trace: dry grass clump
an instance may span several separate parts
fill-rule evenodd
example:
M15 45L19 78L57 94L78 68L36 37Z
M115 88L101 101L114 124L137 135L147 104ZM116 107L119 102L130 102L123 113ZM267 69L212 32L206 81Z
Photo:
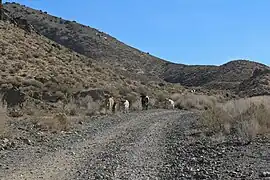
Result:
M261 135L266 134L270 132L270 96L263 96L259 97L255 97L230 101L224 104L218 103L211 107L202 114L201 123L206 127L207 127L210 132L217 133L221 132L224 134L234 134L239 137L251 140L257 135Z
M141 100L137 99L136 101L131 104L130 109L133 111L138 111L142 109Z
M157 91L155 95L152 95L155 97L150 97L149 102L149 103L152 107L159 108L166 108L166 98L169 97L168 93L164 91L159 91L161 90Z
M52 131L55 132L64 131L68 131L70 128L71 127L70 124L71 123L68 117L65 113L56 113L52 115L49 116L41 112L40 113L36 113L33 117L33 122L38 125L41 129L46 130Z
M212 96L201 95L189 93L185 94L182 94L176 93L171 96L171 99L175 101L175 107L179 108L180 109L190 110L195 109L200 110L204 110L212 106L216 103L217 100L216 97Z
M56 122L57 127L61 130L67 131L69 129L70 121L69 123L68 118L66 114L62 113L58 113L53 116L53 121Z
M82 116L86 115L87 116L91 116L96 114L99 112L100 104L92 100L91 96L87 96L85 97L76 99L72 98L67 102L63 102L59 101L58 103L54 103L54 112L51 110L46 109L40 110L43 108L36 108L32 115L31 113L31 118L34 124L35 124L41 129L47 131L55 132L68 131L72 127L71 116Z
M136 93L132 92L133 93L129 93L126 97L126 98L129 102L131 106L134 102L136 102L137 97L138 95Z
M86 114L84 115L91 116L97 114L98 114L101 106L101 102L97 101L94 101L92 97L90 96L85 96L87 97L82 97L77 99L71 98L67 104L64 104L63 108L63 112L67 114L68 115L73 116L81 114Z
M64 104L63 105L63 112L64 112L68 115L73 116L77 115L79 112L79 107L76 103L75 99L74 98L70 98L69 102L68 102Z
M100 106L101 102L97 102L92 100L88 102L87 105L86 114L87 116L91 116L96 114L99 113L99 112L101 105Z
M131 92L131 90L126 86L122 86L117 89L119 89L119 93L121 96L125 96Z
M157 94L156 98L157 96L157 101L160 102L166 101L165 100L167 96L165 95L167 94L162 93L164 92L161 92L157 93Z

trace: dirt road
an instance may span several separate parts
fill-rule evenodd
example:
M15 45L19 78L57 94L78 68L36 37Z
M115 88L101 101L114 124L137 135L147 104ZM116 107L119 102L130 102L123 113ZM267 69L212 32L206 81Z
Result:
M45 141L34 141L11 150L0 151L0 180L21 180L25 179L29 180L48 179L52 180L77 179L132 179L136 180L145 179L235 179L239 178L250 179L256 179L263 175L267 176L267 171L270 167L270 160L269 151L270 145L269 140L255 142L245 146L245 147L233 144L219 143L212 142L208 138L196 132L196 124L197 116L190 112L185 111L161 110L151 110L143 112L124 114L90 119L84 123L79 125L71 132L67 134L57 135L51 137ZM33 136L39 132L32 132Z

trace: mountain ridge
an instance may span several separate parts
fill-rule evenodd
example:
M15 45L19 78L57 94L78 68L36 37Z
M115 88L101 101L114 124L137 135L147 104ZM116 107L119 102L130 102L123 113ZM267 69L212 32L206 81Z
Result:
M230 61L221 65L188 65L172 62L153 56L149 53L143 52L120 41L106 33L100 31L94 28L81 24L50 15L48 13L37 10L15 3L5 3L4 6L12 17L22 17L31 23L39 33L52 40L64 46L93 59L98 62L109 65L117 69L123 73L126 72L132 77L136 75L139 75L147 81L153 79L160 81L164 80L171 83L179 83L184 86L191 87L200 87L208 89L226 89L234 91L238 90L240 84L251 77L253 72L256 68L269 69L269 66L254 61L246 60L238 60Z

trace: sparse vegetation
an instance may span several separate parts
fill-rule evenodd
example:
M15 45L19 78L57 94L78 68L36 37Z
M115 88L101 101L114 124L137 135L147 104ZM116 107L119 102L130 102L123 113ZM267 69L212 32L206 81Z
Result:
M228 78L226 79L222 76L215 76L221 78L217 79L213 79L211 72L223 72L232 64L227 64L221 67L215 66L185 66L182 64L174 64L140 51L129 46L106 34L95 29L77 23L64 20L60 18L54 17L44 13L27 8L23 8L18 4L5 4L5 7L10 11L12 15L21 16L25 17L30 23L32 23L38 32L55 41L78 52L105 64L108 64L117 69L119 74L134 80L140 79L142 85L146 85L151 80L158 80L165 79L170 82L177 82L186 85L194 85L198 86L206 84L211 84L212 80L216 83L221 82L221 83L226 81L232 77L239 77L234 75L239 73L235 70L228 72ZM233 64L240 67L244 66L249 70L245 73L241 77L249 75L256 63L249 63L245 61L243 63L237 62ZM102 67L95 67L95 71L99 72L102 71ZM39 54L34 57L41 58L43 54ZM163 82L158 82L163 86L166 84ZM105 38L109 43L104 43ZM51 20L55 18L55 22ZM132 81L125 81L130 83Z
M126 98L129 102L131 106L134 102L135 102L137 98L137 94L133 92L133 93L128 94L126 97Z
M63 110L67 115L74 116L78 114L79 112L79 108L77 104L76 103L74 98L71 98L70 101L65 104L63 104L63 108L64 108Z
M68 50L63 47L56 48L52 46L52 42L45 38L34 34L29 34L25 35L23 30L15 27L6 22L1 22L0 27L3 27L0 33L0 45L4 47L0 51L1 54L5 54L1 59L1 68L0 75L1 79L0 83L2 88L5 88L6 86L19 85L24 92L32 98L48 102L56 102L59 100L63 100L65 94L71 94L77 91L85 89L85 88L94 87L106 89L105 84L115 88L122 84L126 78L115 73L107 67L98 64L93 60ZM131 93L131 91L127 84L120 87L120 90L115 92L115 95L121 94L125 96ZM38 50L38 58L33 58L32 54L36 54ZM67 113L75 114L74 106L73 110ZM25 57L26 52L30 57ZM7 70L12 71L12 73L5 71ZM13 41L16 36L17 41ZM45 51L49 48L50 52ZM11 57L13 61L9 61Z
M181 109L190 110L194 109L199 110L203 110L207 109L215 104L218 100L215 96L200 95L196 94L189 93L183 94L176 93L171 96L171 97L175 102L175 107Z
M70 126L69 127L70 122L68 120L68 116L67 118L66 114L62 113L58 113L53 116L53 121L56 122L57 128L58 126L60 130L62 130L67 131L68 130Z
M95 59L99 62L110 65L115 68L119 68L117 73L134 80L140 79L143 85L147 84L151 80L159 80L163 79L169 82L176 83L180 83L186 86L194 86L212 89L229 89L235 91L243 80L249 79L252 75L254 68L268 69L270 68L262 64L246 60L238 60L229 62L220 66L210 66L174 64L133 48L121 42L107 34L90 27L77 23L52 16L47 13L21 6L20 4L8 4L8 3L3 6L11 12L9 13L18 17L23 17L33 24L37 31L50 39L88 57ZM43 58L41 53L30 55L38 58ZM95 71L99 72L102 71L102 67L95 67ZM160 82L161 87L166 83Z
M255 97L236 100L233 100L223 104L219 103L214 104L204 112L202 114L201 122L210 132L217 133L221 132L224 134L233 134L238 136L238 137L250 140L254 138L257 135L264 135L270 132L270 98L269 96L263 96L259 97Z
M92 101L94 100L90 97L88 102L87 103L86 115L90 116L94 115L98 113L100 109L100 102L98 102Z
M141 102L140 100L136 100L136 101L132 103L130 109L134 111L137 111L142 109Z
M71 125L70 118L64 113L55 113L51 115L45 114L41 112L36 112L34 116L32 116L32 120L36 125L37 126L43 130L54 132L66 131L70 129L70 123Z

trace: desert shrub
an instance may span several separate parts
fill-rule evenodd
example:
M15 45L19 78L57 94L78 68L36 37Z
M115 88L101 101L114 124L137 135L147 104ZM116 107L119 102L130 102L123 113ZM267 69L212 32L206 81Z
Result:
M36 115L31 118L33 118L32 121L39 127L43 130L48 130L53 132L66 131L70 129L70 123L69 119L65 113L56 113L50 116L48 116L48 115L41 112L41 111L34 114Z
M147 91L145 87L141 86L139 86L136 90L137 93L146 95L147 93Z
M182 94L176 93L171 96L171 97L175 102L175 107L182 109L190 110L195 109L200 110L204 110L212 106L217 101L215 97L213 96L200 95L188 93L189 94Z
M261 104L256 104L252 102L249 102L247 110L235 117L236 121L233 121L233 125L236 125L236 130L238 130L238 134L240 134L245 137L252 138L256 136L258 134L264 134L270 132L270 121L269 117L270 117L269 107L262 102Z
M68 114L72 116L78 115L77 114L77 112L76 107L72 107L74 108L69 109Z
M68 101L70 102L65 103L64 106L64 111L67 115L74 116L78 114L79 112L79 108L77 104L76 103L74 98L72 98Z
M137 100L131 104L130 109L134 111L137 111L142 109L141 102L140 100Z
M34 115L36 108L37 108L35 103L34 100L29 100L31 99L27 100L24 104L22 111L23 111L23 114L30 115L28 116Z
M247 140L251 140L258 135L262 135L270 133L270 102L269 104L270 96L266 97L257 97L235 100L233 100L226 103L222 103L215 104L203 113L202 112L202 117L199 122L204 126L210 131L214 133L220 132L224 134L233 134L240 138Z
M179 93L175 93L173 94L172 94L170 98L175 101L176 101L181 98L182 98L182 95Z
M77 104L81 107L86 108L88 108L88 104L92 102L93 102L93 100L91 96L88 95L84 97L81 97L75 100L76 104Z
M127 87L123 86L122 86L118 88L119 92L120 95L125 96L129 93L130 93L131 90Z
M157 101L160 102L164 102L166 98L166 96L163 92L159 92L157 95Z
M156 99L154 98L150 98L149 101L149 108L154 108L152 107L156 108L160 108L159 104L158 104ZM162 107L163 107L163 106L162 105Z
M87 104L87 110L86 115L89 116L95 115L99 110L100 108L100 102L91 100L91 102L90 100Z
M56 113L53 117L53 121L55 121L60 129L61 130L65 130L66 132L69 128L70 122L68 120L68 116L67 118L66 114L62 113L58 113L57 115Z
M228 112L227 112L223 109L220 107L212 106L202 113L202 115L201 122L203 126L206 126L210 132L216 133L222 131L226 132L230 131L225 127L227 127L227 123L230 124L231 122L231 116L229 116Z
M84 110L84 112L87 116L91 116L99 112L101 104L99 101L94 101L92 97L90 96L85 96L87 97L76 99L75 102L77 103L73 103L78 105L77 106L76 110L81 112L79 113L83 113ZM76 107L73 105L74 109Z
M132 92L133 93L129 93L126 97L126 98L129 102L131 106L135 101L136 101L137 97L136 93Z
M165 93L163 92L158 92L155 96L149 99L151 106L157 108L165 108L166 106L166 99L167 97Z

